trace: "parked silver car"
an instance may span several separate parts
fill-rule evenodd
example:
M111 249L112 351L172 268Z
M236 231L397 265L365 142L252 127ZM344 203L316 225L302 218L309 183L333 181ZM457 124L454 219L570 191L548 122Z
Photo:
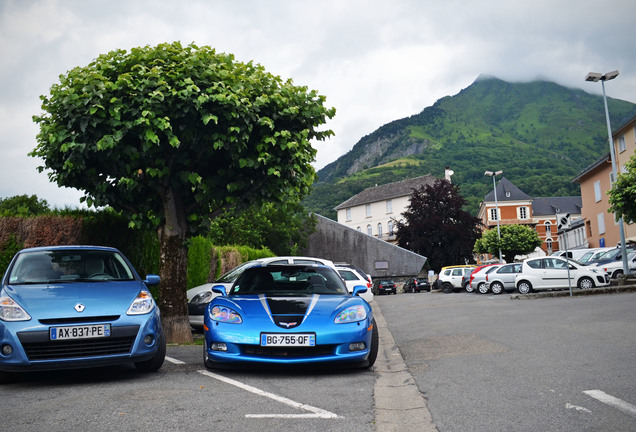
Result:
M486 275L486 293L489 289L494 294L499 294L504 291L511 291L516 289L515 283L516 275L521 272L522 263L513 263L509 264L506 264L499 267L494 271Z
M486 294L488 291L488 287L486 283L486 275L494 271L504 264L493 264L484 267L479 270L471 275L470 285L473 291L477 291L481 294Z

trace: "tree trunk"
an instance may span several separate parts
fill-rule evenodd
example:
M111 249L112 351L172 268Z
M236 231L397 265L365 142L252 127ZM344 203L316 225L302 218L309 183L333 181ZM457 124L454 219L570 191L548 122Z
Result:
M159 228L160 254L160 270L161 282L159 286L159 303L164 331L168 343L187 343L193 341L189 323L186 294L187 280L187 248L185 240L187 229L185 214L182 204L175 196L172 190L168 190L163 197L165 224Z

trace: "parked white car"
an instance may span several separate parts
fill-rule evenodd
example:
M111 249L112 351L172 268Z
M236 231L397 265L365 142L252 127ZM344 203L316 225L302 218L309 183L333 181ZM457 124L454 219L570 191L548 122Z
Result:
M568 274L569 274L572 287L576 287L585 289L609 285L609 278L602 269L593 267L587 267L573 260L567 261L563 258L550 256L548 257L526 259L522 264L521 271L516 277L515 284L518 290L522 294L526 294L534 290L555 289L565 289L569 288Z
M624 272L622 258L621 260L603 264L596 266L606 272L608 276L612 279L616 278ZM636 273L636 251L632 251L627 254L628 269L632 274ZM589 267L593 268L594 265Z
M202 328L204 312L209 302L219 294L212 291L212 287L218 285L223 285L228 291L234 282L246 269L259 264L316 264L325 265L335 269L335 265L332 261L320 258L296 256L285 256L283 257L273 257L263 258L243 263L221 276L214 282L204 284L190 289L186 291L188 306L189 321L192 328Z
M337 266L336 269L339 274L344 281L350 294L353 293L354 287L357 286L363 286L367 287L367 292L359 294L360 296L369 303L373 300L372 285L366 278L357 271L349 267L345 267Z

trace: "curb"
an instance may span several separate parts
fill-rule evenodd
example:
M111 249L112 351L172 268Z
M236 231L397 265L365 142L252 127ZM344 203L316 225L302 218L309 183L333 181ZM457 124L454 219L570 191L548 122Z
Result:
M426 404L426 399L419 390L415 381L408 369L390 331L377 303L373 302L373 311L375 320L378 327L380 343L377 360L374 366L374 371L377 376L374 388L375 415L376 432L402 432L407 431L438 432Z
M623 285L619 286L611 286L598 288L586 289L585 290L573 287L572 296L574 297L594 295L615 294L636 292L636 285ZM558 291L551 291L539 292L528 294L514 294L509 297L513 300L521 300L545 298L564 297L570 297L570 290L560 290Z

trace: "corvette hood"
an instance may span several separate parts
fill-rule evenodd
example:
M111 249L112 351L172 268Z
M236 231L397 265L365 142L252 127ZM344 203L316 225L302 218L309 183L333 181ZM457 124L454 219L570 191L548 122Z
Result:
M308 297L270 297L263 295L257 296L235 296L231 297L231 301L245 316L254 317L266 317L280 327L287 329L297 327L310 318L328 317L340 310L348 303L352 301L357 304L358 300L347 296L329 295L315 295Z
M110 281L106 282L94 282L86 283L82 282L54 284L6 286L3 294L7 294L25 309L34 319L53 318L71 318L85 316L121 315L125 313L141 290L144 285L139 281L131 281L115 282ZM84 305L83 312L78 312L75 308L79 304Z

